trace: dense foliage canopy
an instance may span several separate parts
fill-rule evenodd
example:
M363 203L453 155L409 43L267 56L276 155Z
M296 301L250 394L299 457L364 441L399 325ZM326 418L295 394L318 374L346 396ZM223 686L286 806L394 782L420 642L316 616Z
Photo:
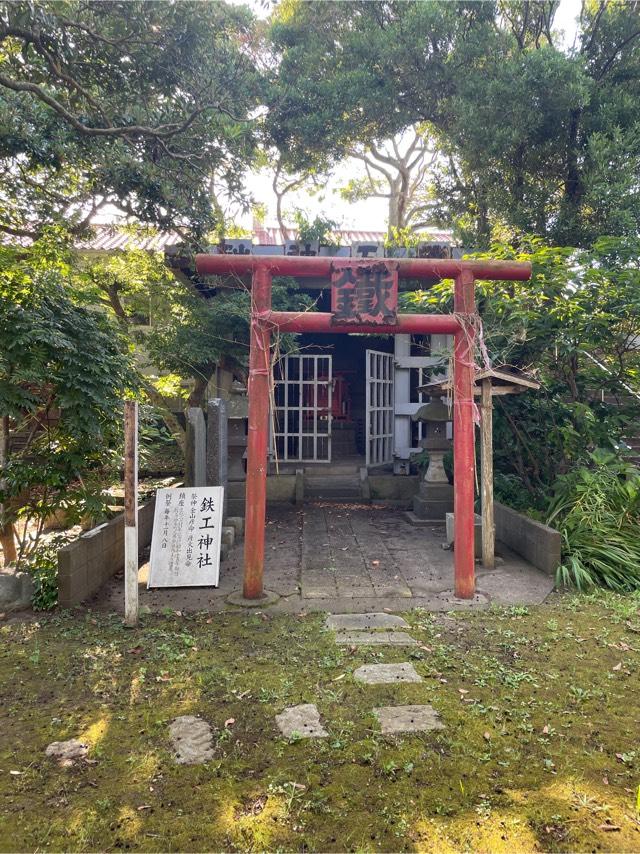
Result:
M122 398L136 384L125 346L116 329L104 313L78 304L70 295L64 261L53 248L41 245L33 252L23 252L18 263L13 250L0 252L0 413L2 417L2 480L0 484L1 526L4 534L17 519L30 524L22 527L17 559L25 558L38 542L44 523L62 509L71 522L78 521L81 515L102 510L100 494L106 472L119 463Z
M142 221L173 228L182 226L202 235L220 216L219 187L225 193L241 193L243 175L254 151L254 129L249 117L256 104L259 85L254 62L252 17L247 9L221 3L171 2L56 2L5 2L0 4L0 164L8 179L0 190L0 230L16 235L31 235L56 218L71 219L76 230L85 229L96 209L111 203Z
M554 28L557 1L477 2L290 2L279 5L271 32L280 63L272 82L269 130L294 167L343 155L359 143L376 143L420 121L429 128L442 156L434 178L433 215L446 225L457 224L469 246L488 245L492 226L498 225L547 237L562 245L589 245L599 234L636 235L640 221L640 187L637 180L640 161L640 102L636 96L640 70L640 3L606 0L582 4L576 46L564 49Z
M545 507L556 477L589 460L589 452L599 447L620 448L632 418L638 414L638 401L631 392L640 386L640 349L638 341L640 310L640 244L637 240L601 239L589 250L549 247L538 239L531 241L525 251L516 251L508 245L494 244L486 255L532 262L532 280L521 282L478 282L477 297L486 351L493 364L513 366L536 376L542 383L539 391L495 401L495 457L499 489L512 505ZM433 307L450 308L452 283L446 282L431 290L403 295L409 311Z

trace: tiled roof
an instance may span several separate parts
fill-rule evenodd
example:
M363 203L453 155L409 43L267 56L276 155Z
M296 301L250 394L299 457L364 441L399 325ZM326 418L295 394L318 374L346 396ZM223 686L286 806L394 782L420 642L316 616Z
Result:
M100 251L110 251L139 249L149 251L164 251L167 247L181 244L184 240L178 233L171 231L159 231L143 230L139 232L106 225L93 226L93 234L90 238L77 242L77 248L81 250Z
M332 234L340 245L350 245L354 243L383 243L387 235L386 231L336 230ZM253 242L259 245L282 245L288 239L296 239L297 233L294 229L288 230L288 235L285 239L283 231L278 227L255 227L253 235ZM445 230L433 228L427 228L420 232L426 241L449 244L454 242L452 232Z
M79 250L100 252L137 249L162 252L168 248L182 244L184 240L180 234L174 231L155 231L149 228L136 229L105 224L93 225L91 236L77 241L76 248ZM333 237L340 246L350 246L354 243L383 243L386 237L386 232L382 231L347 230L333 231ZM255 226L251 241L256 245L277 245L282 246L285 242L285 236L280 228ZM455 243L452 232L435 228L421 230L420 235L426 242L451 245ZM28 245L32 242L27 239L20 239L6 235L0 235L0 244ZM296 230L290 229L286 239L296 239L297 235Z
M133 249L140 249L150 251L164 251L169 247L184 243L182 238L177 232L142 230L138 231L107 225L94 226L93 235L77 244L77 249L95 251L111 251ZM353 243L383 243L387 233L382 231L338 230L332 234L340 245L349 246ZM276 227L255 227L252 237L253 243L257 245L284 245L285 237L281 229ZM452 232L439 229L425 229L421 233L425 241L443 244L454 244ZM296 231L292 229L286 239L295 239Z

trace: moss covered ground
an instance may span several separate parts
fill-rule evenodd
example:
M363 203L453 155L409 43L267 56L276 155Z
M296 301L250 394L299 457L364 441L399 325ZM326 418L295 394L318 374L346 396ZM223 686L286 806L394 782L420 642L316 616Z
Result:
M322 626L322 615L225 614L145 616L140 629L125 630L116 616L88 613L51 616L35 622L5 624L0 630L0 851L88 851L122 849L146 851L640 851L640 597L594 596L560 596L543 606L443 615L414 611L405 615L420 646L413 651L392 648L339 649ZM180 714L200 714L214 727L215 759L204 766L175 766L167 737L170 720ZM381 736L371 710L378 705L432 703L446 725L446 730L395 738ZM330 738L287 742L276 733L273 717L287 705L316 702ZM422 684L367 686L353 681L352 672L362 663L410 660L425 680ZM64 769L43 754L48 742L75 737L90 744L89 761Z

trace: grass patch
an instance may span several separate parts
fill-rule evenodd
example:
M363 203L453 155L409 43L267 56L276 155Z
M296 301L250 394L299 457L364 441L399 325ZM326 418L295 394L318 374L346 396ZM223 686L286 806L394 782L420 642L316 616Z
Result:
M408 654L424 683L368 686L353 681L352 672L363 663L407 661L407 649L338 649L318 616L216 614L188 617L147 617L139 630L126 631L114 615L48 616L37 623L4 625L0 632L0 851L131 849L143 851L253 850L318 851L401 851L438 850L545 851L640 850L637 796L640 779L640 597L601 594L562 596L540 607L493 610L474 614L431 615L417 610L405 615L420 646ZM214 728L215 757L207 766L176 766L171 759L167 725L179 714L201 714ZM381 737L372 710L376 706L428 702L438 709L446 730L400 738ZM315 701L330 736L325 740L287 742L277 735L273 717L286 706ZM63 770L43 755L47 743L74 737L88 741L90 763Z

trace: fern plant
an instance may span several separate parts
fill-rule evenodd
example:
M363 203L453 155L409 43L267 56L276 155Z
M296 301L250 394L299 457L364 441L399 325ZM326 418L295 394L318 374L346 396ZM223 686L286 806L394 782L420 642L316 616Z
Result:
M555 494L549 509L547 523L556 527L561 531L563 539L563 561L557 576L558 583L584 590L597 586L603 586L619 592L640 588L640 470L606 450L598 450L590 454L591 466L582 466L559 478L556 484Z

